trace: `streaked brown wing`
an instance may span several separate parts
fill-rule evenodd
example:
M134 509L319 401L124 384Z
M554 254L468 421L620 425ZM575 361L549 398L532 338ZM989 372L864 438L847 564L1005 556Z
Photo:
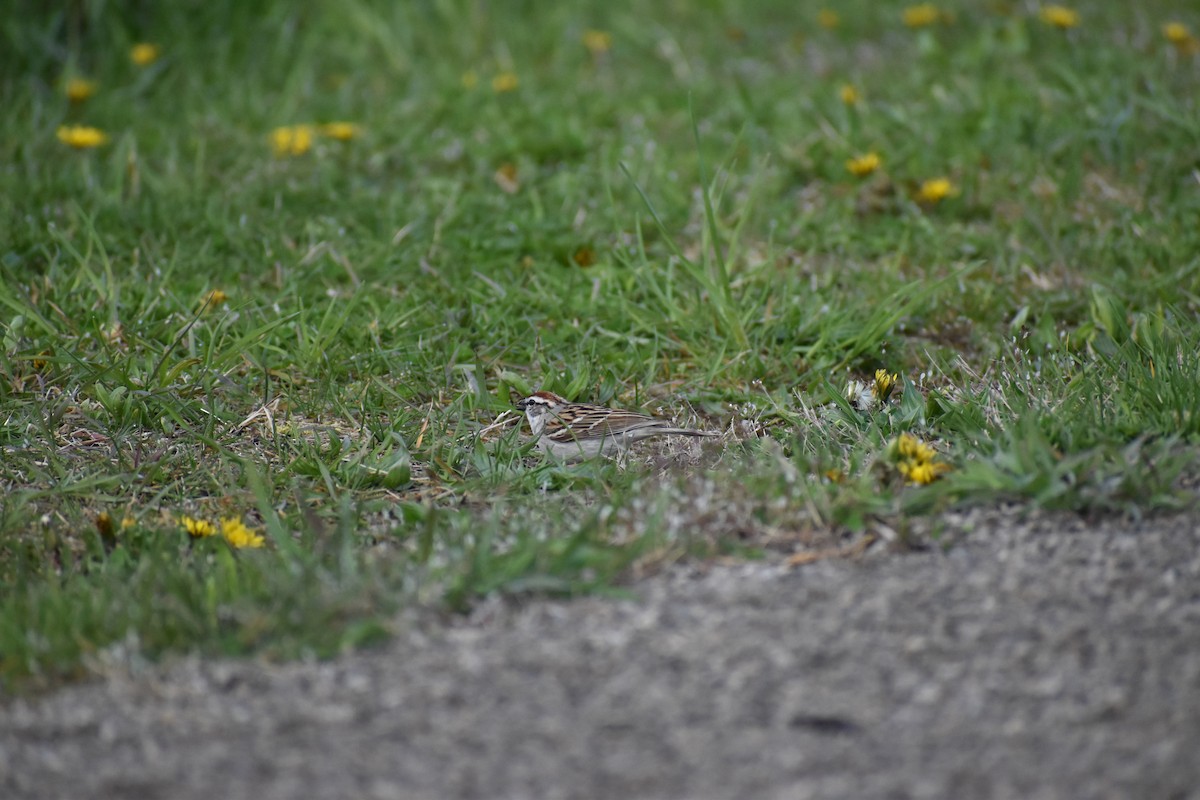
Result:
M574 415L570 421L556 417L548 421L544 434L557 441L569 442L575 440L608 438L619 435L631 429L664 424L662 421L648 415L624 410L615 410L593 405L579 404L573 407Z

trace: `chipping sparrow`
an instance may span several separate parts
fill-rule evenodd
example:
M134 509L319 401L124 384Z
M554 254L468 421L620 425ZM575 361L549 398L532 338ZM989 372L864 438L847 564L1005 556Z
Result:
M673 427L668 421L640 413L589 404L573 402L547 391L539 391L515 404L525 412L539 448L558 458L571 459L588 458L626 449L633 442L650 437L666 435L684 435L696 437L712 437L720 434L696 430Z

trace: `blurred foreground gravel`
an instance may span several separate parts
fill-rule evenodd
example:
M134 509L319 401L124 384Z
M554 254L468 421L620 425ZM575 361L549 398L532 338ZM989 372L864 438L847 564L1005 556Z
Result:
M790 569L777 562L679 568L635 585L636 600L539 601L519 607L497 602L458 622L420 613L399 621L400 635L383 648L325 663L279 665L191 660L130 672L42 697L0 703L0 797L7 798L667 798L1200 798L1200 531L1195 517L1089 523L1069 515L1022 518L993 509L948 518L947 529L959 543L947 552L893 553L879 547L858 561L830 560Z

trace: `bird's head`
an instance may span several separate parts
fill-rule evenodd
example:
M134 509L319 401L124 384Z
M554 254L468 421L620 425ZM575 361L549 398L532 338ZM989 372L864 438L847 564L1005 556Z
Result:
M533 431L536 435L546 423L546 415L568 404L567 400L553 393L546 391L539 391L515 403L516 407L524 411Z

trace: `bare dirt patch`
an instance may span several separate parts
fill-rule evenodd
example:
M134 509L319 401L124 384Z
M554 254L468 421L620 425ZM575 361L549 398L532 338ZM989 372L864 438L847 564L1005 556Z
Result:
M945 525L956 546L900 554L880 548L792 567L780 556L766 562L675 566L632 587L634 598L485 603L466 619L416 611L402 621L403 634L381 649L320 663L209 662L191 659L160 667L116 668L108 679L40 698L8 701L0 718L0 794L6 797L299 797L855 797L1188 797L1200 782L1193 746L1200 733L1200 536L1195 516L1090 523L1072 515L1021 516L994 510L951 515Z

